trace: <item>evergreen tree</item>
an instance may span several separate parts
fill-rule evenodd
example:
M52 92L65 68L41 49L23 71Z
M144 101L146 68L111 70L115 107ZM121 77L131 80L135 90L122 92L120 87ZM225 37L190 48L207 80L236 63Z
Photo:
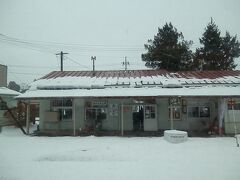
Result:
M12 90L14 90L18 92L20 91L20 85L19 85L14 81L10 81L8 85L8 88Z
M175 27L170 23L166 23L162 28L158 28L158 32L156 36L154 36L154 40L148 40L148 44L144 44L146 51L147 49L147 53L143 54L142 55L142 60L146 62L145 65L152 68L157 69L164 69L172 71L187 70L189 69L192 63L192 53L189 48L190 44L191 46L191 41L185 41L183 36L181 32L179 33Z
M230 32L226 32L225 38L224 36L222 39L222 47L221 45L222 51L222 57L220 63L220 65L221 69L226 70L230 70L235 68L236 66L235 62L234 64L234 59L239 57L240 55L240 44L237 39L237 36L232 37L229 33Z
M196 51L194 61L194 65L196 69L209 70L228 70L233 69L237 66L234 63L234 58L235 58L239 57L240 53L239 43L237 40L236 35L235 37L231 37L229 33L227 32L225 37L221 37L221 33L216 24L211 20L211 21L207 26L200 41L200 42L203 46L202 48L198 48Z

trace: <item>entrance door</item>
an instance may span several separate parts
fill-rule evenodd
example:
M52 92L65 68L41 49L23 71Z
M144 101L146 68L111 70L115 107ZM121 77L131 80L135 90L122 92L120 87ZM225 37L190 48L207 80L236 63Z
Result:
M145 105L144 108L144 131L156 131L158 130L158 126L156 114L156 105Z
M106 109L104 108L86 108L86 120L85 118L86 122L85 123L88 130L101 130L102 126L102 121L106 119Z
M136 131L142 131L143 129L143 124L144 114L144 110L143 112L144 106L142 105L137 105L133 106L132 112L133 122L133 130Z

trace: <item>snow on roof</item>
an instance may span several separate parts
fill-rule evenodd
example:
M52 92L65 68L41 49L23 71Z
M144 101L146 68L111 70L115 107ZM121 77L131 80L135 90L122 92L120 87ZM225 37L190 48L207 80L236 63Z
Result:
M149 87L141 88L117 88L95 89L80 89L58 90L30 90L25 93L18 96L17 98L22 99L54 98L67 97L73 97L71 98L78 97L140 97L138 96L147 97L153 96L156 97L181 96L223 96L228 97L232 96L233 97L240 96L240 86L233 87L219 86L215 87L211 86L204 86L202 87L197 87L169 88L157 87L147 88Z
M5 95L16 96L22 94L18 92L7 88L5 87L0 87L0 97L1 95Z
M31 90L38 89L79 89L86 89L94 87L98 87L111 86L116 87L121 86L138 87L152 85L166 85L170 84L181 85L194 85L199 84L203 85L216 84L240 84L240 71L190 71L174 73L169 72L161 70L133 70L129 71L96 71L94 76L92 71L54 71L36 81L31 84Z
M133 70L129 71L96 71L94 75L92 71L54 71L31 84L31 88L24 94L19 96L19 98L32 98L55 97L100 97L135 96L209 96L240 96L240 71L190 71L173 73L161 70ZM194 89L188 88L190 87L194 87ZM151 88L150 92L148 88Z

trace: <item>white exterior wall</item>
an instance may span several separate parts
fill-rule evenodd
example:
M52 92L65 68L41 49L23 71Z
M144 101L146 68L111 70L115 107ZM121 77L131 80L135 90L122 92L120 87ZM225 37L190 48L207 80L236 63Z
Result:
M240 133L240 110L227 110L227 112L225 114L225 119L224 117L225 123L225 133L227 134L231 134Z
M108 102L108 107L112 104L114 104L118 106L118 116L115 116L111 115L109 108L107 110L107 119L102 122L102 129L105 130L119 130L120 126L120 112L121 108L119 104L119 100L117 99L110 99L106 102Z
M122 109L122 104L124 105L123 110L124 108L123 120L123 124L124 130L129 131L133 130L133 124L132 111L132 107L127 104L129 104L131 103L131 99L108 99L108 105L107 118L104 122L103 120L102 129L105 130L121 130L121 119L122 121L121 113ZM118 106L118 116L111 116L109 109L110 104L117 104Z

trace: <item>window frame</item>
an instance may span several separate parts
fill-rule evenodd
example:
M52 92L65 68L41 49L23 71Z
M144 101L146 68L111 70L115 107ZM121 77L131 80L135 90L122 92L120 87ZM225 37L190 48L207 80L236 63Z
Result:
M54 112L58 112L59 114L59 121L65 122L69 121L73 121L73 99L65 98L63 99L56 99L50 100L50 110ZM71 116L68 118L64 118L63 115L63 111L68 111L71 110Z
M144 119L155 119L156 117L156 107L151 105L145 105L144 110Z
M84 119L85 123L85 124L92 121L92 126L94 127L88 127L88 128L99 129L99 131L102 127L102 123L107 120L108 112L107 113L108 108L104 107L85 107L84 111L85 115ZM89 119L87 118L88 114L87 110L90 110L93 116L94 116L93 119ZM105 114L104 117L106 118L98 119L98 115L101 114ZM100 110L100 114L99 112Z
M227 110L240 110L240 102L235 102L234 105L232 105L228 103L227 106Z
M188 106L187 109L187 117L190 118L196 119L199 118L203 119L204 118L211 118L211 110L210 106L206 105L202 105L200 106ZM189 111L190 113L189 109L192 108L197 108L198 109L198 113L197 116L189 116ZM209 116L201 116L201 108L208 108L208 109L209 113L208 111Z

